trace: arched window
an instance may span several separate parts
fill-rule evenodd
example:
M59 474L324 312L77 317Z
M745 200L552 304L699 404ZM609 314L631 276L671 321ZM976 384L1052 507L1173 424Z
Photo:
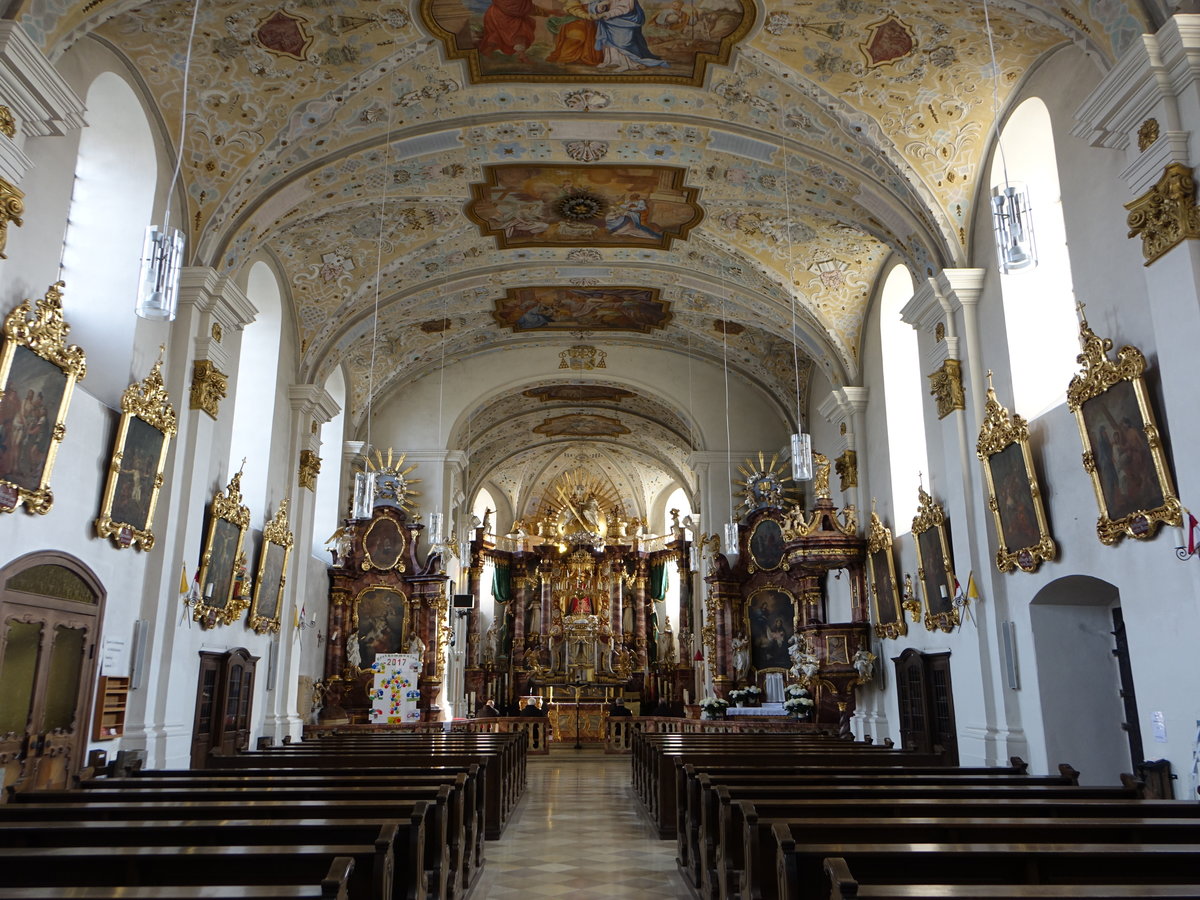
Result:
M87 349L89 367L85 389L114 407L131 380L131 360L137 320L134 312L143 238L153 212L157 166L153 137L143 108L129 85L115 73L98 74L86 93L88 126L81 132L63 255L64 313L72 328L71 341Z
M1030 420L1063 402L1065 389L1075 371L1078 348L1078 330L1052 127L1046 104L1036 97L1021 102L1009 118L999 137L1003 152L994 154L990 184L1003 186L1006 180L1024 184L1028 189L1038 264L1000 275L1009 352L1014 410Z
M280 291L275 275L268 265L260 261L254 264L249 273L246 295L258 311L255 321L243 331L239 360L230 455L230 468L235 471L244 456L249 460L242 482L243 498L251 513L251 523L262 523L267 497L269 452L274 422L282 313Z
M659 620L659 626L665 628L668 617L673 631L678 630L681 585L675 563L669 563L666 594ZM667 497L664 509L664 517L662 526L658 533L670 534L672 524L671 509L679 510L680 523L693 514L687 494L682 487L679 487ZM691 540L697 539L694 532Z
M489 524L489 533L494 533L497 527L496 516L496 501L486 488L481 488L478 492L472 507L472 516L477 517L481 523L485 520L487 511L491 509L491 520Z
M345 396L345 381L342 369L338 367L326 379L324 389L338 406L339 412L328 422L323 425L320 431L322 470L317 479L312 550L314 555L324 558L326 552L325 541L339 526L345 514L340 491L340 477L342 466Z
M905 265L897 264L888 274L881 293L880 332L884 380L884 393L892 490L893 529L897 535L908 532L917 509L919 476L928 468L923 412L924 385L921 371L916 330L901 320L900 311L913 295L913 281Z

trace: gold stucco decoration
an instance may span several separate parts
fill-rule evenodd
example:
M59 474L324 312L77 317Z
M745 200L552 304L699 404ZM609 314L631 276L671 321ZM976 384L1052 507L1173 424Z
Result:
M1150 190L1124 206L1129 212L1127 217L1128 237L1141 237L1146 265L1150 265L1182 241L1200 237L1200 209L1196 205L1196 186L1192 168L1179 163L1170 163L1165 167L1164 174Z
M840 489L844 491L857 486L857 459L855 450L848 449L835 459L835 468L840 480Z
M0 132L11 139L15 139L16 133L16 121L9 107L4 105L0 105Z
M1158 120L1152 117L1146 119L1140 126L1137 134L1138 140L1138 147L1140 152L1144 152L1159 138L1159 125Z
M321 459L313 450L303 449L300 454L298 474L299 486L315 492L317 477L321 468Z
M930 394L936 398L939 419L946 418L952 411L965 409L965 395L961 371L961 361L954 359L946 359L941 367L928 376L931 383Z
M24 193L4 179L0 177L0 259L7 259L5 252L7 241L7 227L10 222L18 226L23 225L22 215L24 211Z
M195 360L193 368L193 380L190 395L190 409L200 409L215 420L218 416L220 402L227 394L228 376L218 370L212 362L207 360Z

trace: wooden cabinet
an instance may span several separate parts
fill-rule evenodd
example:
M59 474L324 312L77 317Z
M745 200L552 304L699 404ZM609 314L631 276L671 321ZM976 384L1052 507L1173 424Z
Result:
M251 705L257 657L250 656L245 648L238 648L222 653L201 651L199 676L191 752L191 767L197 769L204 769L211 754L230 756L248 748L250 736Z
M99 681L92 736L95 741L113 740L122 736L124 731L130 678L124 677L113 677L101 676Z

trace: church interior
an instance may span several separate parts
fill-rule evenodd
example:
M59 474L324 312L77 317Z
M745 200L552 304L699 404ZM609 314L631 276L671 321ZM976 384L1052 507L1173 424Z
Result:
M852 0L363 0L9 0L0 24L0 786L55 791L120 757L152 770L203 768L214 758L307 744L334 730L466 734L472 721L533 719L530 752L632 739L671 720L774 741L805 732L981 768L1022 760L1040 778L1069 763L1083 787L1153 782L1156 796L1195 800L1200 777L1200 529L1188 506L1200 485L1185 448L1200 444L1192 360L1200 341L1200 218L1191 155L1200 153L1200 9L1170 0L902 0L887 6ZM637 728L609 715L619 699Z

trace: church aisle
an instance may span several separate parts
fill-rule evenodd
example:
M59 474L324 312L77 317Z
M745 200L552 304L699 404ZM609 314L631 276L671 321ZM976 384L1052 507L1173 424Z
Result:
M631 783L629 756L607 756L598 752L561 750L548 757L529 757L528 786L522 801L500 841L486 843L486 864L470 900L504 900L508 898L611 898L685 898L691 895L674 863L675 842L659 840L641 814Z

